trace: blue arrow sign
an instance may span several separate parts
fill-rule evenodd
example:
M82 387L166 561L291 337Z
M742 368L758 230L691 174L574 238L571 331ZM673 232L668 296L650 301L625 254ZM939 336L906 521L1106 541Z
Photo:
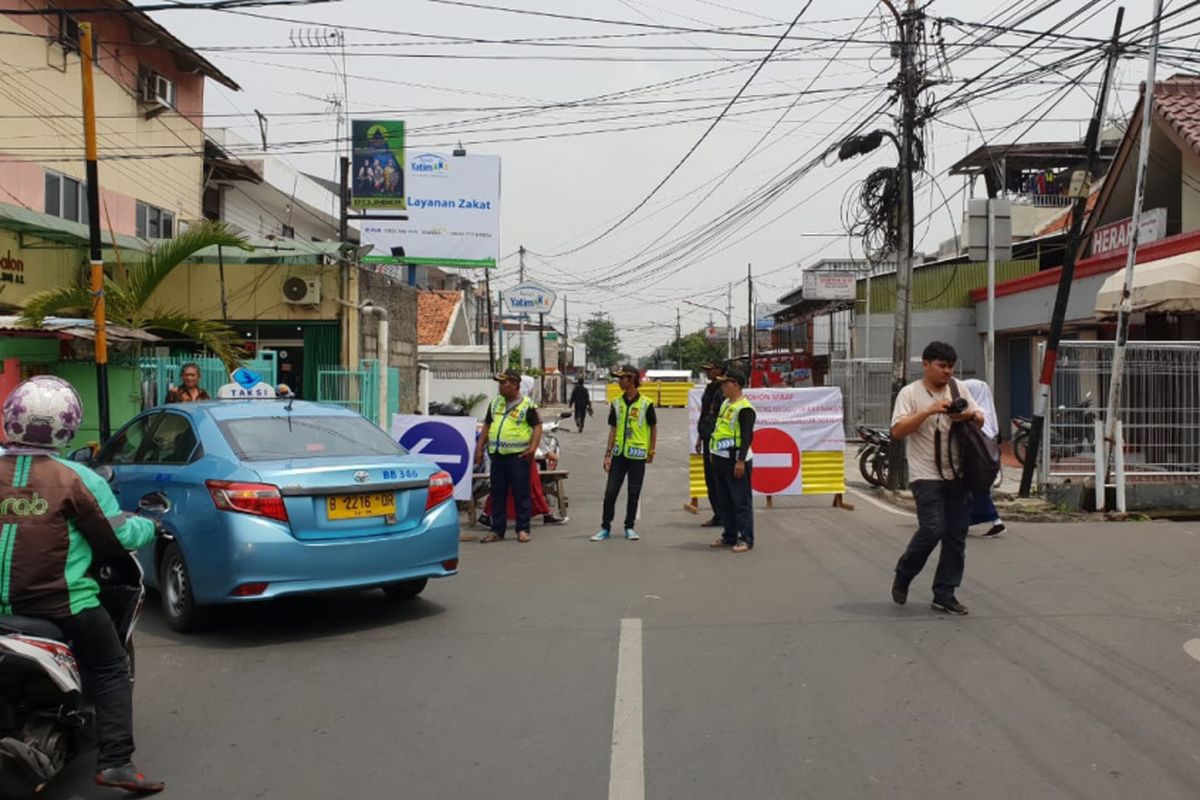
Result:
M421 455L431 460L450 474L456 486L471 468L469 447L458 430L450 425L435 421L427 421L413 426L403 433L399 440L400 445L413 455Z

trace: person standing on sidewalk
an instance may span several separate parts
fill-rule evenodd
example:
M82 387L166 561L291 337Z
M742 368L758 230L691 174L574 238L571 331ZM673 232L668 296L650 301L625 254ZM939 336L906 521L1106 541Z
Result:
M532 505L530 489L531 465L541 439L542 427L536 404L521 392L522 377L519 371L510 369L493 377L499 384L499 395L489 404L480 438L485 445L491 461L491 509L506 509L510 491L515 513L515 528L519 542L529 542ZM490 515L491 532L480 541L485 543L498 541L506 537L507 513L494 513ZM483 448L476 453L476 465L482 464Z
M695 452L702 455L704 476L708 498L713 510L713 516L700 526L705 527L723 527L723 522L718 511L717 487L713 461L711 455L710 442L724 398L721 377L724 373L724 364L715 360L704 363L701 368L706 371L709 382L705 387L701 404L700 416L697 425L697 439Z
M611 403L608 423L610 428L604 466L608 476L603 506L601 528L590 540L598 543L609 538L617 498L623 482L628 478L626 511L624 523L624 537L631 542L641 538L634 528L646 465L653 462L657 438L656 415L654 403L639 394L640 374L633 365L626 365L612 374L617 377L622 393Z
M716 548L732 548L733 553L746 553L754 548L753 504L751 476L753 455L751 447L757 412L742 393L746 380L745 374L737 369L730 369L720 380L724 398L710 440L718 496L717 513L723 522L723 534L709 546Z
M921 572L934 548L942 544L933 584L933 609L955 615L967 615L968 609L955 596L964 574L966 537L968 525L968 492L948 471L952 462L949 432L953 422L969 422L980 427L984 425L984 414L966 388L953 377L958 355L951 345L937 341L929 343L922 355L924 378L904 387L897 397L892 419L891 437L907 440L907 463L919 526L896 566L892 592L894 603L906 604L910 582Z
M994 537L1006 532L1007 529L995 506L991 489L986 492L973 493L969 515L969 526L990 523L990 528L983 533L983 537ZM999 425L992 392L990 387L985 381L977 379L968 379L963 381L972 397L978 404L984 413L985 421L982 429L985 436L999 445Z
M592 415L592 405L589 393L583 379L580 377L570 397L569 404L572 408L578 434L584 431L585 416Z

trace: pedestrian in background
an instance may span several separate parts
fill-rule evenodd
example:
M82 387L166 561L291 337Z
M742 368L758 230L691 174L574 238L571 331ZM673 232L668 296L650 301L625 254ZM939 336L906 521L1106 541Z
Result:
M968 491L949 473L951 462L949 431L952 422L969 422L980 427L984 425L984 414L965 387L953 377L958 355L951 345L937 341L929 343L922 355L924 378L904 387L898 394L892 416L891 435L896 440L907 439L907 463L919 526L896 566L892 592L894 603L906 604L910 582L921 572L934 548L940 543L941 550L933 584L933 609L956 615L967 615L968 609L955 596L964 574L966 537L968 525Z
M491 505L492 509L505 509L511 492L515 515L515 528L519 542L525 543L531 540L530 528L532 501L530 492L531 468L542 434L542 427L536 404L521 392L522 377L518 370L510 369L493 377L499 384L499 395L489 404L480 438L485 444L490 461ZM499 541L505 537L507 526L507 513L497 513L490 516L491 532L480 541L485 543ZM484 449L477 449L476 464L482 464Z
M700 365L706 372L709 382L704 388L699 419L697 423L697 439L695 452L702 455L704 476L708 499L713 510L712 516L700 525L704 527L723 527L723 521L718 510L717 485L710 445L717 418L724 400L721 377L724 373L724 363L712 360Z
M753 549L755 542L754 536L752 492L752 442L756 416L755 409L743 395L746 379L745 374L737 369L731 369L719 379L724 396L710 440L711 455L714 461L718 496L717 513L723 522L723 534L709 546L716 548L730 547L734 553L746 553Z
M624 482L628 479L624 535L627 540L636 541L641 538L634 528L647 464L653 463L657 436L655 404L639 394L640 374L634 366L626 365L612 374L618 379L622 393L611 402L609 416L609 433L604 465L608 477L602 511L602 522L600 530L590 538L592 542L600 542L609 538L617 497Z
M994 537L1006 532L1006 528L995 506L991 489L984 493L973 493L970 506L969 526L990 523L991 527L982 535L986 537ZM967 379L963 382L984 413L985 421L982 429L985 436L999 443L999 425L991 388L985 381L977 379Z
M568 403L572 408L578 433L582 433L584 429L585 415L590 416L593 412L590 396L582 378L577 381Z
M181 367L181 387L169 386L165 402L170 404L205 401L211 399L208 393L199 385L200 377L200 370L198 365L194 363L187 363Z

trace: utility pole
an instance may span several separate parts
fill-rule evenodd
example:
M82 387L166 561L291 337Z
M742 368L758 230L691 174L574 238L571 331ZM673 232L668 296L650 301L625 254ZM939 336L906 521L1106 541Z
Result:
M681 334L681 318L678 306L676 312L677 319L675 328L676 338L677 369L684 370L683 361L683 356Z
M1143 112L1141 126L1134 203L1122 294L1119 309L1105 424L1104 450L1103 457L1107 477L1109 458L1115 455L1116 435L1124 375L1124 366L1130 318L1132 312L1131 295L1139 239L1140 217L1143 209L1150 140L1153 126L1153 109L1156 84L1156 73L1163 0L1155 0L1153 29L1148 60L1147 76L1143 96ZM1125 511L1123 484L1118 476L1117 506L1119 511Z
M560 366L559 370L561 378L561 400L565 403L568 397L566 384L567 360L569 333L568 308L568 298L564 294L563 333L559 351L560 355Z
M519 318L519 336L518 340L519 356L519 360L518 369L523 371L525 358L524 340L525 328L525 313L521 312ZM525 278L525 257L526 249L522 244L519 248L519 283L523 285Z
M894 320L891 407L895 407L896 398L907 381L908 354L911 331L911 290L913 267L913 190L912 176L917 97L923 85L923 68L914 63L917 53L918 32L922 24L923 13L916 8L915 0L908 0L907 10L900 16L900 73L898 82L902 100L900 148L898 174L899 189L897 270L896 275L896 302ZM896 490L907 484L907 466L905 442L897 439L889 448L888 483L890 489Z
M494 334L493 321L492 296L490 288L490 270L485 270L485 291L487 307L487 322L489 354L489 361L494 371L496 367L496 358Z
M1031 491L1033 474L1043 436L1052 383L1078 254L1083 222L1092 179L1099 165L1099 136L1112 76L1118 55L1120 34L1125 7L1119 7L1101 88L1085 139L1087 163L1082 175L1077 172L1072 179L1073 208L1064 261L1061 271L1039 383L1033 418L1031 422L1027 453L1020 483L1019 497L1028 497ZM1143 137L1148 139L1149 134L1143 130Z
M80 23L80 41L82 100L84 124L89 235L90 288L93 298L94 345L96 366L99 430L101 444L106 443L111 436L108 377L108 360L106 326L106 313L100 218L101 214L98 172L98 155L93 78L93 31L91 23Z
M732 360L733 356L733 334L732 329L733 311L732 288L732 283L727 283L727 311L726 315L727 331L727 360Z
M748 302L748 315L749 319L748 332L748 347L747 352L749 357L747 367L747 372L746 376L749 382L749 386L753 389L754 353L756 341L756 334L754 314L753 286L752 269L751 264L747 264Z
M995 224L994 199L989 196L986 201L987 205L986 219L987 237L987 330L985 346L985 378L989 388L995 387L995 296L996 276L995 253Z

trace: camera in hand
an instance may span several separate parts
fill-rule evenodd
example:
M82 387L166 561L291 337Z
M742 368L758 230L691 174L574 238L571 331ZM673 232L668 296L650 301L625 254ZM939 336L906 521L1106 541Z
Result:
M966 398L962 397L958 397L953 400L949 406L948 413L952 415L958 415L964 413L968 407L968 402Z

